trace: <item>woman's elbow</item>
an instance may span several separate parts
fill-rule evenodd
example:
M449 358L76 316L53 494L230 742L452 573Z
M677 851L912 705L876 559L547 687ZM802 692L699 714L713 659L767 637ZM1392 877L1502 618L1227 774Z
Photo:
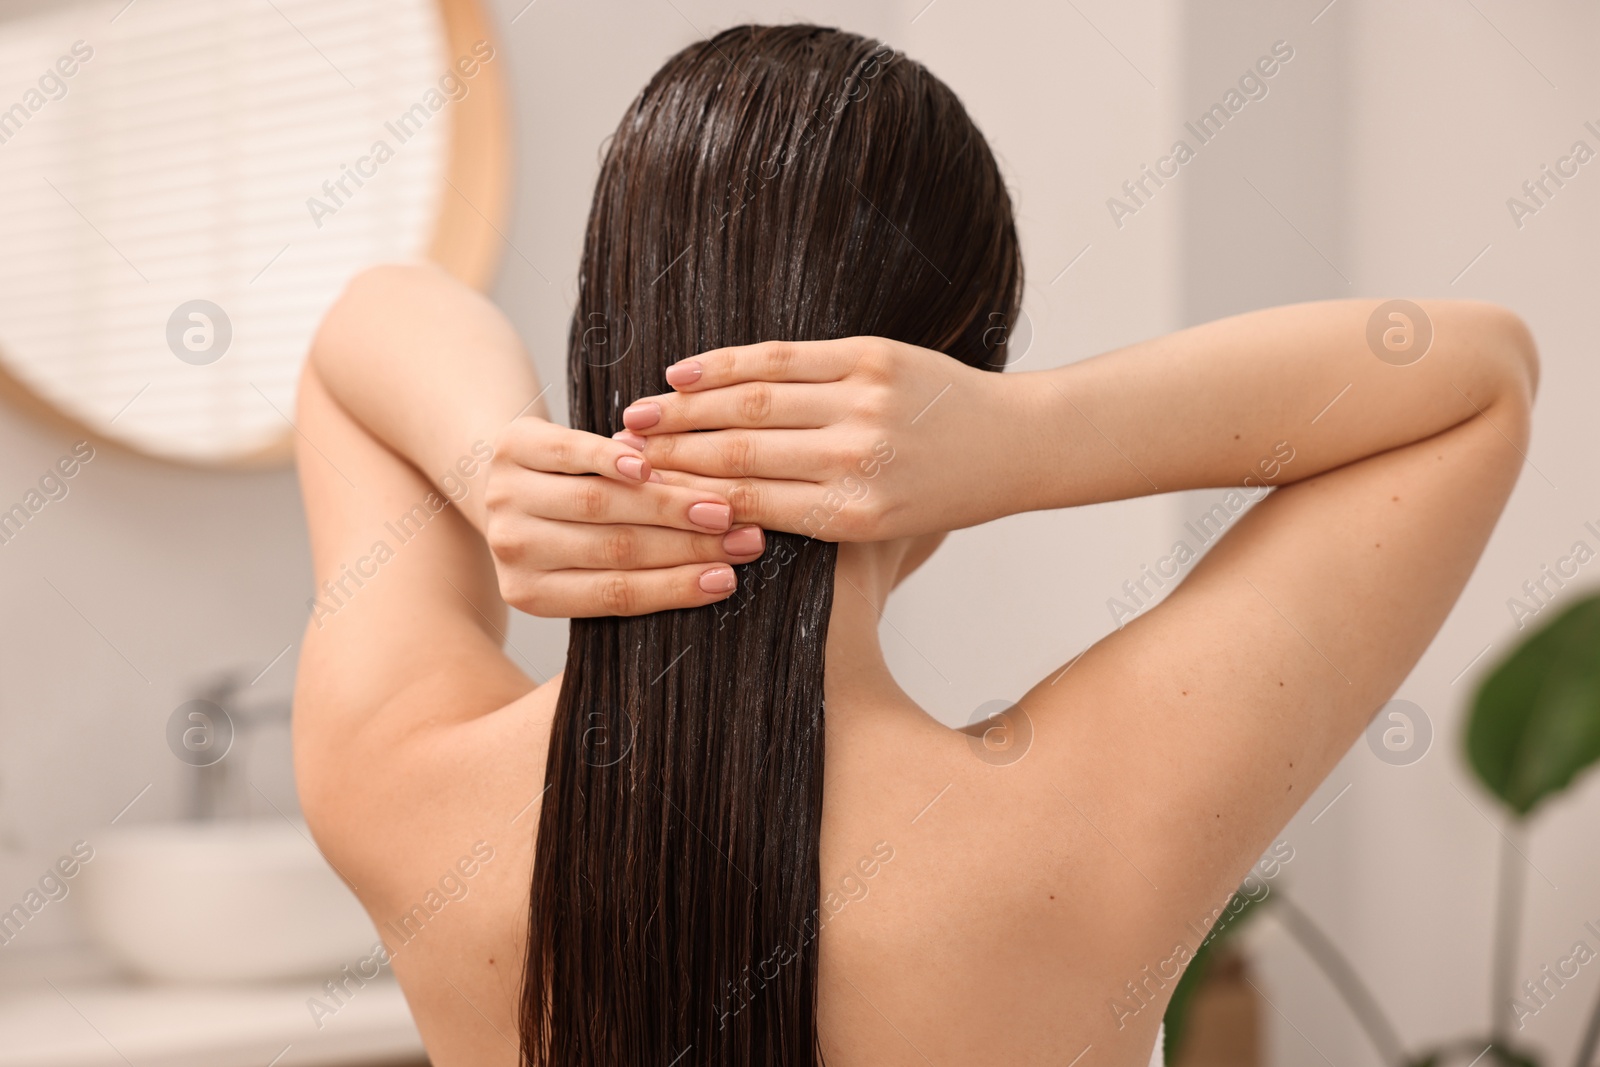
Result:
M383 321L384 309L393 308L406 299L406 290L418 284L417 271L425 269L401 264L383 264L364 268L350 277L343 289L327 308L312 339L308 352L308 364L321 372L325 380L338 381L337 364L351 356L363 339L370 336L375 325Z
M1525 321L1513 312L1506 310L1505 314L1509 319L1508 330L1510 334L1512 347L1520 361L1527 382L1527 396L1530 403L1536 395L1540 377L1540 360L1536 343L1530 330Z
M1484 319L1482 332L1493 344L1495 350L1504 362L1514 386L1511 392L1520 396L1529 407L1537 392L1540 374L1539 356L1536 343L1526 322L1514 311L1499 304L1482 304L1477 306Z

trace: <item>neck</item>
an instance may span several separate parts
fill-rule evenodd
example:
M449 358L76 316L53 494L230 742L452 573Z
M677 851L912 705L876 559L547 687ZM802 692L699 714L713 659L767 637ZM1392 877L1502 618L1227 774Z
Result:
M910 704L909 698L895 681L884 658L879 637L879 627L884 607L896 580L905 553L892 543L847 544L840 544L835 574L835 585L826 650L825 690L830 714L857 706L880 706L885 702Z

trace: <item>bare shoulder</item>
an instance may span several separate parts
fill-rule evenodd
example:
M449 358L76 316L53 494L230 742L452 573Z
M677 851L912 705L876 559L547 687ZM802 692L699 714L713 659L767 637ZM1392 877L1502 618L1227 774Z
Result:
M913 1047L939 1050L952 1062L1070 1062L1091 1042L1112 1060L1145 1063L1160 1011L1119 1028L1105 1008L1109 993L1132 961L1155 950L1156 940L1134 935L1116 917L1142 876L1109 850L1098 829L1078 813L1088 802L1040 750L1055 741L1020 731L1008 739L948 728L928 717L894 713L850 729L847 746L836 745L830 725L819 914L822 955L823 1024L830 1063L921 1063Z

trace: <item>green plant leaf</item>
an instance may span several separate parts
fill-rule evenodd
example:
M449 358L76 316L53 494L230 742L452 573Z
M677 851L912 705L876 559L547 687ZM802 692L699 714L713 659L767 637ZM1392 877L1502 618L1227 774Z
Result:
M1600 598L1600 594L1580 601L1529 635L1487 678L1477 692L1465 736L1469 763L1484 785L1520 816L1527 816L1542 800L1565 789L1577 776L1600 759Z

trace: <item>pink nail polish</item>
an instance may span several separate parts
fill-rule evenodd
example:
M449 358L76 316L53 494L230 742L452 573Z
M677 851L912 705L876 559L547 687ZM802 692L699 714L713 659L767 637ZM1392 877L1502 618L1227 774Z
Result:
M642 430L653 426L660 422L661 416L661 410L658 404L651 402L643 402L632 405L623 411L623 421L629 430Z
M713 594L728 593L736 587L737 581L732 568L722 567L717 567L706 571L700 576L698 584L702 591Z
M612 435L613 439L641 451L646 446L647 439L628 430L622 430Z
M731 532L724 537L722 543L725 551L732 555L748 555L762 551L764 539L761 527L748 526Z
M729 527L731 519L730 509L727 505L707 502L702 502L691 506L688 510L688 517L694 524L715 532L725 531Z
M616 466L619 472L625 476L642 482L646 477L645 462L640 456L621 456L616 461Z
M674 387L689 385L699 380L703 373L703 366L691 360L672 365L666 369L665 376L668 383Z

